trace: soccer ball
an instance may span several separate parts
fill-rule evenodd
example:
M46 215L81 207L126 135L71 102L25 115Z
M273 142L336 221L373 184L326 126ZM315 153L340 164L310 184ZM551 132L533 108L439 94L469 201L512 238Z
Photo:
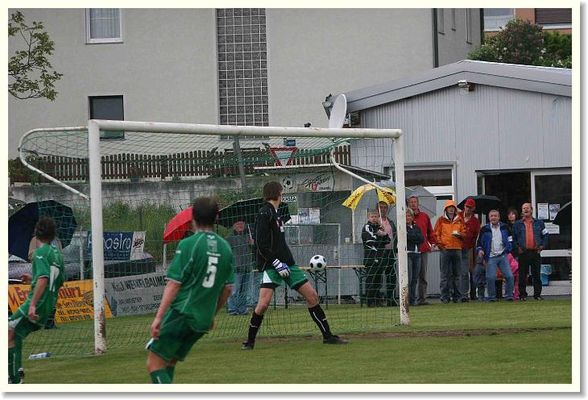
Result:
M327 264L325 257L321 255L314 255L310 260L310 262L309 262L311 270L322 270L326 268Z

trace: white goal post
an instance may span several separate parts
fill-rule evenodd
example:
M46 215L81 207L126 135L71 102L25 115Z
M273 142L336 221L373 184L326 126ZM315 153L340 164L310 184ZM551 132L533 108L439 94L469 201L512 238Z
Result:
M399 308L401 325L410 325L409 308L409 289L406 246L406 213L404 167L404 143L403 132L399 129L342 128L243 126L127 121L101 120L89 120L87 125L88 143L87 151L89 175L91 235L93 243L103 243L103 214L101 148L100 131L123 131L132 132L213 136L225 135L237 138L245 136L249 138L295 138L360 139L392 139L396 194L396 208L398 243ZM104 255L102 246L92 246L94 320L94 345L95 355L106 352L106 324ZM87 199L87 197L57 179L30 165L25 161L26 157L21 157L26 166L40 173L46 178ZM355 174L336 162L331 150L331 164L340 171L362 181L377 187L377 185ZM52 130L67 131L85 129L84 126L74 128L53 128ZM24 135L22 139L30 134L33 130Z

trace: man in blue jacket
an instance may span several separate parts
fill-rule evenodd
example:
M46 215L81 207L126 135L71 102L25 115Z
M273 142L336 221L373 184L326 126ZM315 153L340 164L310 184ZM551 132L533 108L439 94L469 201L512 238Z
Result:
M499 266L506 280L504 299L508 301L513 301L514 279L511 269L506 256L512 249L512 238L505 223L500 222L500 213L496 210L490 210L489 215L490 223L481 228L479 235L477 249L479 257L483 257L486 268L486 276L488 295L487 301L496 302L496 283L497 269Z
M528 273L530 266L534 291L533 295L536 300L544 300L541 295L542 287L540 276L541 257L539 253L547 246L548 236L543 221L532 218L533 207L529 202L522 205L522 218L514 223L513 230L513 235L514 245L519 249L519 256L518 260L519 266L519 291L521 300L526 301L527 295L526 286Z

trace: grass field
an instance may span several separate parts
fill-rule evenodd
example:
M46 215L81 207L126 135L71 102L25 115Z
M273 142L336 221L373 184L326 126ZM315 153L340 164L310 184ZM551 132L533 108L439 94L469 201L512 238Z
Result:
M290 332L294 336L283 337L261 333L254 352L240 351L240 342L246 329L247 317L242 317L243 330L224 338L221 331L196 344L186 361L178 364L174 383L256 383L294 384L307 383L385 383L389 384L462 383L535 383L570 384L572 375L571 299L551 299L543 302L438 304L411 309L411 326L393 326L385 330L366 333L354 332L344 335L352 341L347 346L326 346L321 343L317 329L313 334ZM27 383L114 383L129 384L150 382L145 369L146 352L143 346L148 337L148 331L141 337L129 329L128 345L116 347L101 356L61 357L24 361ZM337 307L330 307L327 314L336 333L347 331L337 319ZM230 317L219 314L219 331ZM299 313L309 319L303 310L291 309L286 312ZM134 322L147 323L148 319L143 318ZM283 374L274 371L294 371Z

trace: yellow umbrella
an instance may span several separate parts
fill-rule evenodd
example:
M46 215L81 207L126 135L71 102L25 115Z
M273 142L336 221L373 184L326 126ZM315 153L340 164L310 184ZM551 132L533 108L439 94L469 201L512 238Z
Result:
M355 190L352 193L342 204L344 206L354 210L357 206L365 193L371 190L376 189L378 197L378 201L383 201L390 205L395 204L396 199L394 190L390 188L384 187L381 190L370 184L366 184L359 187Z

